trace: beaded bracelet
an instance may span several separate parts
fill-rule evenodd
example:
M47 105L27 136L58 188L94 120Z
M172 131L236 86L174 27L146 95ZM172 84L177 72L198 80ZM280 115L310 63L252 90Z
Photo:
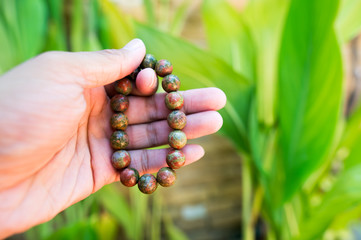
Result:
M116 150L113 154L111 160L112 164L115 169L120 170L120 180L123 185L130 187L137 185L140 191L146 194L151 194L157 189L158 183L165 188L171 186L175 183L176 175L174 169L178 169L185 164L185 156L181 149L186 145L187 141L186 135L182 130L186 124L186 115L180 110L183 106L184 102L182 94L178 92L180 85L180 81L178 77L172 74L173 68L172 64L167 60L161 60L157 61L154 56L147 53L140 66L131 74L125 78L117 81L115 85L115 89L119 94L112 97L110 104L114 113L110 120L112 128L115 130L111 136L110 141L112 148ZM129 137L125 131L128 125L128 119L124 112L129 108L129 100L127 96L132 90L133 85L139 72L145 68L153 68L158 76L163 77L162 82L162 87L167 93L165 100L165 104L168 109L172 111L167 118L168 125L173 129L168 136L168 141L171 148L166 157L166 162L169 167L164 167L159 170L156 178L151 174L145 174L139 178L139 172L135 169L129 167L131 160L130 154L125 149L129 143Z

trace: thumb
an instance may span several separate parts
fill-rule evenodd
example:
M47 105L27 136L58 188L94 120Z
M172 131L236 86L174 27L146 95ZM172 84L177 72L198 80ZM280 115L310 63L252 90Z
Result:
M128 75L136 69L141 63L145 55L146 50L143 42L139 39L134 39L121 49L110 49L92 52L55 52L55 56L50 58L57 62L61 61L62 64L66 63L64 70L71 72L79 76L78 80L77 80L80 85L85 88L93 88L106 85L111 83Z

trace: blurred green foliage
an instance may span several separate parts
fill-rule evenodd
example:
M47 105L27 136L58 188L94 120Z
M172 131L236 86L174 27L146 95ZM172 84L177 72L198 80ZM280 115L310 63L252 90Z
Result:
M182 80L182 89L216 86L224 90L228 98L228 103L221 113L224 119L222 133L230 139L242 157L243 167L242 228L244 239L254 239L254 224L260 216L267 222L267 239L337 239L331 233L346 228L361 215L360 153L361 145L361 108L356 109L350 117L344 115L347 99L344 90L344 63L340 48L358 34L361 28L360 0L250 0L240 12L223 0L204 0L202 4L202 17L208 46L198 46L184 40L179 36L185 24L188 9L192 1L185 1L170 15L170 1L163 0L156 6L153 0L144 0L145 21L140 23L120 11L108 0L82 0L62 1L40 0L2 0L0 4L0 73L44 51L51 50L85 51L106 48L119 48L134 37L140 37L146 43L147 49L158 57L167 58L176 66L175 72ZM71 207L51 221L34 228L25 234L31 239L62 239L66 238L95 239L114 239L119 233L130 239L143 239L146 235L153 239L160 239L162 222L169 239L183 239L187 237L171 223L169 216L162 214L161 197L147 198L136 191L130 190L130 202L112 186L107 186L94 195Z

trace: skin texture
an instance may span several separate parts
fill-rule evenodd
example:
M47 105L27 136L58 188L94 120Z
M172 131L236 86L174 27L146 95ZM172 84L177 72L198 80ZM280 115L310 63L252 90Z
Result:
M129 153L127 151L123 150L118 150L120 151L115 151L112 156L112 163L113 167L119 170L124 169L122 168L128 167L131 162L131 158Z
M120 172L120 180L123 185L127 187L131 187L135 186L138 182L139 178L139 174L137 170L133 168L126 168Z
M186 124L187 120L186 115L181 111L175 110L177 111L173 111L168 115L167 120L169 126L174 129L180 130L184 128Z
M76 53L60 52L48 52L32 59L14 68L0 77L0 214L0 239L26 230L33 226L49 220L64 209L88 196L107 184L119 181L120 172L113 168L110 160L113 150L108 142L113 131L109 122L112 112L108 95L113 96L108 90L115 81L129 75L143 60L145 53L145 45L139 40L134 40L123 49ZM169 112L164 104L165 93L149 97L144 97L155 91L157 85L155 73L152 69L144 69L139 73L132 93L139 96L129 96L131 105L125 113L130 121L127 130L130 140L128 149L132 159L130 167L137 169L140 174L153 173L166 165L167 149L144 149L156 145L165 144L170 131L166 119ZM182 91L185 98L184 111L189 119L187 125L183 130L189 139L196 138L216 132L222 125L222 117L215 111L224 107L227 99L221 90L213 88ZM188 164L200 159L205 153L200 145L187 145L183 150L186 156Z
M132 85L131 81L127 78L124 78L116 82L115 86L115 90L119 93L125 95L129 95L132 91Z
M157 181L155 177L151 174L143 174L145 175L141 176L138 182L138 187L141 192L145 194L150 194L154 192L157 188Z
M179 90L180 86L181 83L179 79L176 75L171 74L166 76L162 79L162 86L164 90L164 91L168 92L177 91Z
M184 104L184 99L181 93L179 92L171 92L167 94L165 98L165 103L168 109L173 110L178 110L182 108Z
M141 68L137 67L134 71L130 73L128 77L131 78L129 79L134 81L138 78L137 77L141 70Z
M181 150L171 149L167 155L166 160L167 163L170 168L174 169L178 169L182 167L185 163L186 160L185 155Z
M161 186L165 187L169 187L173 185L175 183L176 179L176 175L175 171L170 168L166 167L164 167L160 169L157 174L157 181Z

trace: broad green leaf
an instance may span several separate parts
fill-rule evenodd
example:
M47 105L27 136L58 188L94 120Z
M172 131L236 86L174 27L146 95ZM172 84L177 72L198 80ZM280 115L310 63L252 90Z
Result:
M46 38L45 44L44 51L55 50L59 50L63 51L68 50L66 45L65 26L65 20L63 17L64 6L64 2L60 1L46 0L46 1L48 5L49 12L48 23L48 27L47 40Z
M174 225L170 217L166 212L164 215L163 213L164 219L164 224L167 237L167 239L172 240L185 240L189 239L184 232L183 232L178 228Z
M86 13L84 7L86 6L82 4L82 0L73 0L71 4L71 14L70 35L70 50L73 51L85 51L84 45L85 45L88 39L86 37L85 33L87 26L86 27L87 22L85 20L85 15Z
M21 49L21 54L23 58L21 61L24 61L38 54L42 51L45 41L46 26L47 20L47 11L46 6L43 0L25 0L21 1L17 1L18 22L20 34L18 42L21 46L17 46Z
M1 63L0 72L2 72L40 53L43 47L45 37L46 25L46 17L47 13L44 2L41 0L22 0L24 1L16 0L4 0L0 2L0 48L2 55L0 62Z
M361 173L361 164L355 167L344 173L340 176L330 192L327 193L323 200L321 205L317 208L311 211L311 215L307 218L301 223L301 235L299 239L305 240L310 239L319 239L321 235L328 227L333 221L335 217L347 211L351 211L359 206L361 197Z
M126 234L130 238L132 235L134 230L133 215L130 209L130 207L126 200L115 187L114 183L113 185L108 185L104 187L96 193L97 197L108 213L115 218L118 222L123 228Z
M341 0L340 10L338 15L336 24L339 35L340 35L341 41L346 42L350 40L358 34L360 33L361 27L361 16L360 12L361 6L361 1L359 0Z
M357 107L359 108L355 111L347 122L346 128L337 154L340 159L343 160L344 168L348 169L356 165L361 164L361 107Z
M133 226L132 239L143 239L147 236L147 232L146 231L151 227L147 225L148 211L148 201L151 196L148 196L142 193L137 189L136 188L132 188L131 190L130 188L131 209L134 215L133 222Z
M156 25L156 21L155 8L152 0L144 0L144 6L146 14L146 20L149 25L155 27Z
M255 50L254 43L251 37L248 27L242 18L240 14L225 1L219 0L207 0L203 2L202 13L204 23L207 36L208 49L231 66L233 67L234 71L238 72L243 75L251 81L254 81L255 77Z
M64 227L56 231L47 238L47 239L52 240L75 239L80 239L95 240L99 239L95 229L90 220L83 220L73 225Z
M182 31L187 19L190 6L192 2L191 0L185 0L175 11L172 18L169 29L170 33L171 33L176 36L178 36L181 34L181 30Z
M97 19L99 26L99 37L102 44L104 48L121 48L135 36L134 31L132 23L128 17L118 9L108 0L98 0L100 10L101 18Z
M2 20L0 23L0 49L1 53L0 62L0 74L4 73L4 72L12 67L17 63L16 58L14 55L15 50L16 46L9 35L11 34L6 30L5 24Z
M261 1L251 1L242 13L243 18L249 27L253 41L254 47L256 50L255 68L256 82L258 118L261 123L271 127L275 122L276 118L275 113L277 109L278 95L277 81L278 67L278 61L280 45L284 23L288 10L290 0L263 0ZM251 47L250 43L245 42L250 46L244 46L249 48ZM247 60L252 62L252 59Z
M225 108L221 113L224 119L223 132L227 134L234 142L237 146L248 152L248 142L246 138L245 128L245 124L248 119L248 113L250 101L250 97L252 90L250 82L241 75L233 71L231 67L227 64L207 51L202 50L191 44L162 32L156 30L152 28L137 24L136 26L137 34L145 43L148 51L154 54L157 59L165 58L170 60L174 66L174 73L179 76L182 82L182 89L187 89L207 87L218 87L224 91L227 95L227 104Z
M288 199L300 186L305 179L324 161L330 150L339 118L342 92L342 65L340 49L333 27L335 17L338 7L338 0L321 0L317 1L309 0L294 0L291 4L285 27L281 46L279 66L279 99L280 129L280 156L283 163L285 176L284 183L284 198Z
M118 228L116 220L110 215L106 213L105 214L101 214L99 217L99 221L95 226L95 228L99 237L99 239L105 239L110 240L117 239L117 236Z

